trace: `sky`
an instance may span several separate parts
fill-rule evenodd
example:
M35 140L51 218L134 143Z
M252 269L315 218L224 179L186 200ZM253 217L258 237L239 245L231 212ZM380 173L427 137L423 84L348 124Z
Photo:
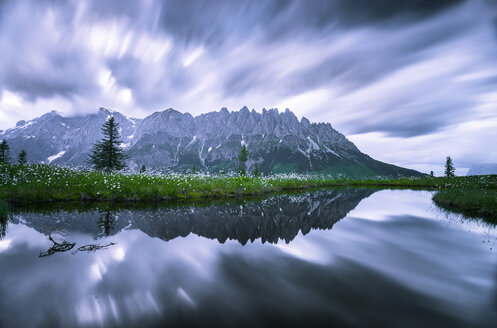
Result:
M0 129L12 128L19 119L29 120L54 109L67 116L96 112L100 106L116 110L133 117L144 117L156 111L172 108L195 115L226 107L234 111L246 106L260 112L264 108L290 109L300 118L304 116L315 122L329 122L358 146L360 150L379 160L422 171L442 174L446 156L451 156L457 169L456 174L464 174L472 163L497 162L497 0L383 0L367 1L331 0L216 0L208 1L186 0L90 0L72 1L0 0Z

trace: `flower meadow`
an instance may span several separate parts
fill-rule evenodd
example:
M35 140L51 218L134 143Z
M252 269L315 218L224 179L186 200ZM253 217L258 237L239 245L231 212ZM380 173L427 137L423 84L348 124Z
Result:
M267 177L259 177L241 176L234 174L219 175L170 173L166 174L154 172L138 173L109 173L80 169L76 169L43 164L32 164L28 165L6 165L0 166L0 198L15 203L45 202L69 200L140 201L154 201L206 197L231 197L260 194L275 191L295 189L303 189L328 185L333 180L320 176L309 176L293 174Z
M497 176L445 177L399 178L395 179L380 177L374 179L354 180L333 176L302 174L288 174L259 177L243 176L234 173L220 175L199 173L195 174L167 173L154 172L136 173L126 172L108 173L43 164L31 164L27 165L0 165L0 199L15 204L66 201L163 201L181 199L216 197L240 197L274 192L325 187L415 188L439 191L433 198L438 205L452 207L463 204L471 198L471 207L480 210L479 205L485 204L484 212L488 216L494 216L497 211Z

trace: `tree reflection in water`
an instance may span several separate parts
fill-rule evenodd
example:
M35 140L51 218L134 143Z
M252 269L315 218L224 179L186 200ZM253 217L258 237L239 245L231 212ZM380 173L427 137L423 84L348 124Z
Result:
M0 214L0 239L3 239L6 235L8 220L9 219L5 216L1 216Z
M100 232L99 237L105 237L109 236L114 229L114 223L116 220L116 216L112 213L109 211L105 211L99 219L97 224L100 229L101 229L101 234Z

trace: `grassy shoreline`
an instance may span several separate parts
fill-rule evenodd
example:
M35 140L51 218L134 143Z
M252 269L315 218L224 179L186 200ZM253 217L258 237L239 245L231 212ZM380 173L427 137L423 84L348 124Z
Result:
M497 176L453 177L455 178L435 177L387 179L366 179L362 180L342 179L325 176L299 175L295 174L260 177L221 175L183 174L137 174L107 173L73 169L41 164L0 166L0 199L12 204L19 205L31 203L43 203L77 201L144 202L152 202L189 199L243 197L270 193L310 189L315 188L352 187L401 188L432 190L439 192L434 196L435 203L441 207L464 208L470 205L484 211L485 217L495 217L497 212L494 207L496 202L494 197L497 192ZM481 190L485 190L489 197L483 198L473 196L482 194Z
M439 207L445 210L462 214L468 217L475 218L482 218L489 222L497 224L497 190L473 189L467 189L465 190L442 190L436 193L433 197L434 203Z

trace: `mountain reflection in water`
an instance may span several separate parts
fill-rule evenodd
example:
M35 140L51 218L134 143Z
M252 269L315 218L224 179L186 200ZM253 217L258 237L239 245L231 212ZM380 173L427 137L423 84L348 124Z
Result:
M22 217L23 223L41 232L50 230L88 233L98 238L110 236L124 229L139 229L151 237L157 237L166 241L187 236L191 233L211 239L215 239L222 243L229 239L238 241L243 245L249 241L253 242L259 238L262 242L277 243L280 239L288 243L296 237L299 232L306 234L313 229L331 229L335 223L344 217L359 204L361 200L373 194L375 190L359 188L355 189L331 190L320 190L310 193L291 195L281 195L260 201L238 202L230 202L200 207L192 205L169 207L159 207L152 209L115 210L97 209L86 211L63 211L44 213L24 213L12 222L16 223Z
M18 213L11 217L0 245L0 327L96 327L229 326L252 327L280 326L469 327L494 327L497 317L497 258L488 242L497 240L495 230L474 221L448 219L431 206L431 192L352 189L348 190L320 190L301 194L274 196L259 200L180 205L150 208L116 209L106 206L64 210L49 209ZM55 241L76 244L71 250L39 259L38 254L54 245L48 238L62 232Z

